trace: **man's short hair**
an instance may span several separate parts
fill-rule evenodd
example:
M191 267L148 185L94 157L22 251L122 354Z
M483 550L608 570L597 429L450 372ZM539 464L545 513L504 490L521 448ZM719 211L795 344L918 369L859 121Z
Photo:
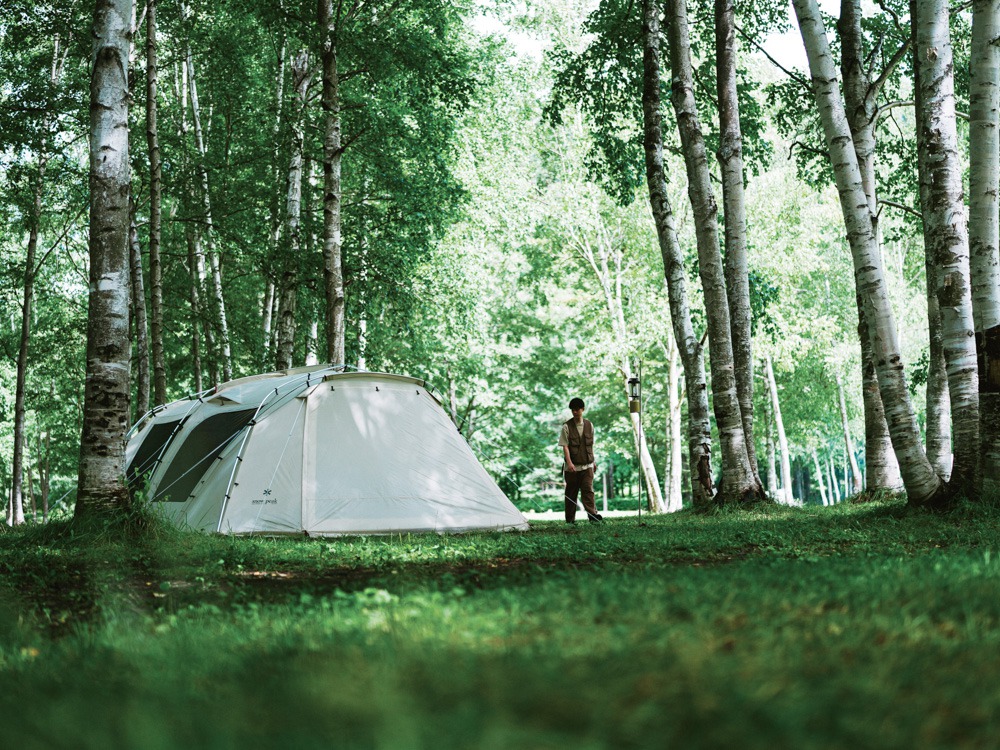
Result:
M584 409L585 407L584 401L580 398L577 397L572 399L569 403L569 408L572 412L572 410L580 409Z

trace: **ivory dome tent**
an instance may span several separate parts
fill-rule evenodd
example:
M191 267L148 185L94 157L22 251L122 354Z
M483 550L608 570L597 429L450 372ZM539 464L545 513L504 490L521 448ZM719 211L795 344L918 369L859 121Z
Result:
M340 367L317 366L243 378L154 410L131 430L126 450L126 480L133 492L144 487L150 502L176 524L198 530L231 534L303 534L322 536L430 531L457 532L478 529L527 529L527 522L484 469L439 402L421 380L383 373L342 372Z

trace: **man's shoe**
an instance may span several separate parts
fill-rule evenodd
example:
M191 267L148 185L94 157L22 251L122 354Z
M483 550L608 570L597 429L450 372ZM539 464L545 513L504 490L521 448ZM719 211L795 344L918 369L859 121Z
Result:
M588 520L592 523L603 523L603 517L599 514L592 514L588 513Z

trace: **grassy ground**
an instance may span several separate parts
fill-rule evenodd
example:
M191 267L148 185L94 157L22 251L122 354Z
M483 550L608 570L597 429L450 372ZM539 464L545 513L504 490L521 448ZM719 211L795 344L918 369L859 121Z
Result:
M680 747L909 748L1000 747L1000 511L970 506L944 516L908 513L901 505L887 504L746 512L612 520L601 526L538 524L528 533L309 540L226 539L161 531L120 545L107 537L75 536L67 525L0 535L0 690L7 697L2 744L14 748L575 748Z

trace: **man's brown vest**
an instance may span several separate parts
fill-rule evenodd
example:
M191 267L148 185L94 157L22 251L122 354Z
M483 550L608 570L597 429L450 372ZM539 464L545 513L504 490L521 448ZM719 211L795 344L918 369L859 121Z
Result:
M593 424L589 420L583 419L583 435L581 436L575 419L571 419L566 422L568 429L568 445L571 461L575 466L579 466L594 463L595 459L593 450L594 436Z

